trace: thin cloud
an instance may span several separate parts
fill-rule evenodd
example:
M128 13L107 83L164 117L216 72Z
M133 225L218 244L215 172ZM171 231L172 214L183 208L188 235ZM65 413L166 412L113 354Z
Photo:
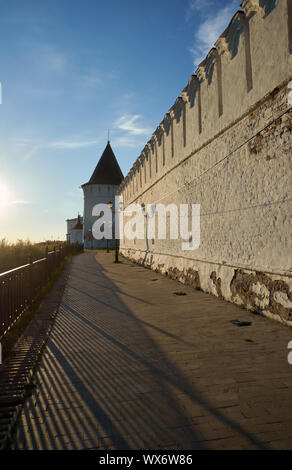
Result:
M202 62L211 48L228 25L233 15L238 9L238 0L233 0L223 8L221 8L214 16L214 14L209 18L204 20L196 31L195 36L195 41L190 50L193 56L193 62L195 66L198 66L200 62ZM202 0L198 0L194 2L193 9L197 7L202 17L206 17L206 13L210 12L210 2L206 2L206 6L205 9Z
M214 7L214 1L212 0L189 0L188 6L186 12L186 21L189 21L193 16L199 12L199 13L204 15L209 11L210 7Z
M12 138L8 139L19 145L25 145L29 143L33 142L33 139L27 138Z
M134 148L140 145L141 145L141 141L129 136L123 136L115 138L114 138L112 142L116 147L127 147Z
M89 147L98 144L98 140L74 140L74 139L50 141L40 141L28 138L24 138L20 137L11 139L14 144L21 148L22 157L24 161L28 161L32 159L39 152L45 149L64 150L75 150Z
M127 147L134 148L140 146L147 135L151 134L151 129L145 126L141 125L142 116L138 114L124 114L117 119L113 125L113 129L116 129L118 135L114 138L113 142L115 146L120 147Z
M94 71L90 72L89 72L81 77L81 80L84 86L86 87L95 88L102 83L102 79L99 73Z
M88 141L60 141L50 142L44 145L44 147L50 148L61 149L75 149L88 147L94 145L98 143L96 140L92 140Z
M132 135L146 135L150 133L151 132L148 128L139 126L137 123L138 120L141 119L141 115L135 114L137 115L126 115L128 114L121 116L116 122L114 126L116 128L127 132Z
M34 203L32 201L24 200L14 200L9 202L9 205L29 205Z

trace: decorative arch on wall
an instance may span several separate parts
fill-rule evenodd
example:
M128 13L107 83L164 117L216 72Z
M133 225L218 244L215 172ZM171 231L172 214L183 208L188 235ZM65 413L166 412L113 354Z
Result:
M162 122L159 127L160 127L161 132L162 146L162 161L164 167L166 162L165 149L165 128L164 121L162 121Z
M132 196L134 196L136 192L135 185L135 168L133 164L132 171Z
M151 150L150 141L148 141L147 145L145 147L145 152L147 147L147 158L149 161L149 178L151 181L152 175L151 158Z
M276 7L276 0L260 0L260 5L263 9L265 13L265 15L269 15ZM289 4L289 0L288 0L288 4Z
M154 153L154 142L151 141L154 139L150 139L148 142L149 156L149 164L150 178L152 178L152 156Z
M184 103L182 97L178 97L175 102L171 109L172 109L174 117L175 117L177 123L179 123L181 119L183 113L183 109Z
M212 48L207 56L205 66L205 75L209 85L211 85L214 73L216 66L217 76L218 98L218 112L219 118L223 113L223 102L222 79L222 72L221 57L216 48Z
M133 167L133 195L135 195L138 189L137 180L136 161Z
M162 125L159 125L156 130L154 134L156 143L156 146L158 142L159 148L162 144L163 147L163 139L164 131L162 127ZM163 167L165 163L164 152L164 148L162 148L163 158ZM157 147L156 148L156 153L157 165L158 167L158 160Z
M155 168L157 174L158 172L158 157L157 144L157 140L155 134L153 137L154 146L155 160Z
M241 35L244 35L245 49L246 72L247 92L249 92L253 88L252 69L251 53L250 42L250 34L249 23L244 13L240 11L235 14L228 27L225 33L225 35L227 46L232 59L238 54L239 43Z
M234 17L229 26L227 31L226 38L228 49L231 55L231 58L233 58L237 55L239 46L240 37L244 32L244 22L242 21L241 14L240 16L238 12Z
M138 166L138 162L136 161L134 165L134 169L135 183L135 192L137 193L139 189L138 180L138 172L139 174Z
M164 129L165 131L167 136L168 136L170 131L171 125L171 118L169 113L166 113L163 122Z
M187 133L186 128L186 103L183 99L183 107L182 111L183 117L183 145L186 146Z
M197 70L196 72L198 79L199 83L198 96L198 116L199 130L199 134L201 134L202 130L202 109L201 90L201 84L205 78L205 68L201 65L200 65Z
M188 98L190 105L191 109L195 104L197 100L198 103L198 127L199 135L202 131L202 127L201 106L201 98L200 81L197 75L192 75L189 81L188 85L186 89L186 94Z
M141 155L140 156L138 160L138 167L140 183L140 188L142 188L142 173L143 163Z
M189 81L188 85L185 89L186 94L191 108L194 107L199 88L199 81L197 76L196 75L192 75Z
M183 141L184 147L186 144L186 115L185 104L186 104L184 100L180 95L176 100L174 104L171 109L171 113L175 119L178 124L182 118L183 134Z
M148 183L147 182L147 167L146 162L147 164L147 160L144 149L141 153L141 157L142 163L144 170L144 184Z
M133 173L133 169L131 169L130 172L130 196L132 197L134 194L134 188L133 175L134 177Z
M166 161L165 154L165 137L164 132L162 137L163 153L163 166L165 166L165 159Z
M161 146L162 142L163 132L163 128L162 130L161 125L159 125L156 130L155 133L156 139L158 143L159 146Z
M125 179L125 188L126 200L130 199L129 198L129 175L127 175L127 177Z
M172 159L174 156L174 146L173 127L173 121L170 112L168 112L167 114L166 112L163 122L164 129L165 131L167 136L169 136L169 133L171 133L171 153Z
M208 85L211 85L217 58L216 55L216 49L214 48L212 48L210 52L208 54L206 59L205 68L205 74L206 78L208 81Z

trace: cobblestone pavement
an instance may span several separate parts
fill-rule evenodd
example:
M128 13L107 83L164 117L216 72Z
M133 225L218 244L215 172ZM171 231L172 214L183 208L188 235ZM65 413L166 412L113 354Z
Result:
M287 363L288 343L292 338L292 329L185 286L125 260L120 264L113 263L113 253L88 252L74 257L69 269L69 277L54 327L38 370L33 395L26 400L15 436L13 448L46 449L292 449L292 366ZM245 326L238 322L252 322ZM186 295L174 295L183 291Z

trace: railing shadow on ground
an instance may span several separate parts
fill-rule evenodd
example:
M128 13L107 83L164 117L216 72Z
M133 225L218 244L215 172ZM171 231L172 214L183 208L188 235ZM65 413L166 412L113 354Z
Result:
M28 264L16 268L0 274L0 341L14 324L22 315L26 311L31 308L54 272L66 257L83 250L82 246L78 244L71 244L67 243L62 245L50 252L46 249L44 258L34 261L31 256Z
M38 394L30 399L26 407L21 429L15 442L16 449L21 440L27 448L98 448L135 449L142 448L201 449L208 448L208 444L202 434L195 429L194 422L178 401L177 394L183 394L194 407L202 410L223 426L226 437L238 436L255 449L269 449L268 445L251 434L238 423L213 406L183 374L177 365L167 357L162 348L148 333L149 324L142 321L125 304L119 297L120 290L114 282L108 278L102 265L91 254L86 254L88 266L82 277L81 257L74 260L55 326L38 374L39 387ZM175 344L182 340L160 328L159 332ZM109 288L101 292L96 288L99 280L107 283ZM93 286L91 278L98 282Z

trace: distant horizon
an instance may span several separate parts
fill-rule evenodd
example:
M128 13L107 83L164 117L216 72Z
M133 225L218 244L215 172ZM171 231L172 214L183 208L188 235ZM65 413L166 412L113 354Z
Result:
M67 243L66 238L62 239L57 239L37 240L30 240L29 238L25 239L18 239L14 241L8 241L4 236L1 240L0 238L0 246L3 241L7 242L7 244L12 245L16 245L19 243L25 243L23 244L29 243L33 245L38 244L42 244L61 243Z

